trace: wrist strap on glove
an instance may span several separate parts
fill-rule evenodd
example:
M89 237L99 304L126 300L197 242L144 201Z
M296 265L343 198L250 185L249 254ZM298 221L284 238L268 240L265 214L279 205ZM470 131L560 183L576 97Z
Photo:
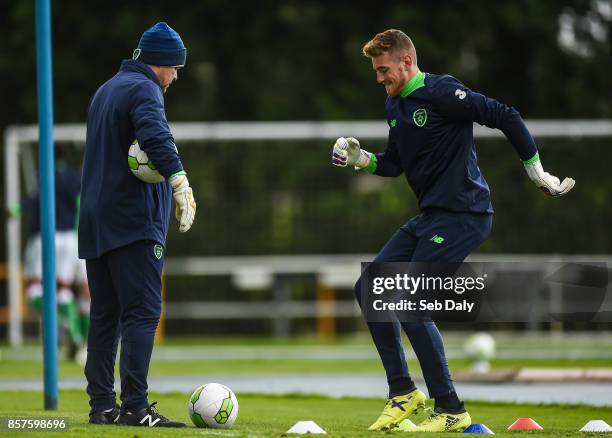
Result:
M172 187L174 191L182 189L189 186L189 183L186 176L186 172L184 171L179 171L171 176L168 180Z
M362 150L362 152L368 155L369 162L366 166L362 167L360 167L356 166L355 169L365 171L371 174L372 174L376 171L377 167L377 157L375 154Z

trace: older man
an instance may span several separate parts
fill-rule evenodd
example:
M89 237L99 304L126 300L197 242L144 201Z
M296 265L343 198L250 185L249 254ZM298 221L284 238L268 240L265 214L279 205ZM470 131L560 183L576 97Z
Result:
M94 95L88 108L86 147L83 171L79 233L79 257L86 259L88 281L91 293L90 326L88 341L88 356L85 371L90 402L90 422L98 424L114 423L127 425L157 427L185 427L183 423L171 421L158 413L147 399L147 378L155 332L161 312L161 276L166 239L173 197L180 231L185 232L191 227L195 214L196 204L165 116L163 94L178 77L178 71L186 62L186 49L178 33L162 22L145 31L131 60L123 61L118 73L101 86ZM128 166L128 149L136 139L166 181L155 184L146 183L134 177ZM114 367L119 336L121 340L120 372L121 376L121 409L116 403L114 388Z

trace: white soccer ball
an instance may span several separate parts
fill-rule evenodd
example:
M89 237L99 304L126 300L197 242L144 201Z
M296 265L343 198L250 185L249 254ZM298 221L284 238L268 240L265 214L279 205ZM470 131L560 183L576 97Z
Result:
M495 354L495 340L489 333L481 332L472 335L467 338L464 344L464 352L468 359L475 361L487 361L492 359Z
M201 428L208 428L230 429L237 417L239 408L236 396L233 391L224 385L217 383L208 383L197 388L190 397L188 408L190 417L195 426Z
M137 141L135 140L130 147L128 153L128 165L133 174L139 179L147 183L158 183L164 181L164 177L157 171L152 161L150 161L147 155L140 147Z

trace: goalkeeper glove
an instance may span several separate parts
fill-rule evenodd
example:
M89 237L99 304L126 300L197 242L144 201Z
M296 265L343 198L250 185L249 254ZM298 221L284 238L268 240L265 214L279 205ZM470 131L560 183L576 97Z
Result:
M565 178L562 182L556 177L544 171L538 155L537 153L529 162L525 162L524 165L526 171L530 179L546 194L550 196L561 196L569 192L575 186L575 181L571 178Z
M341 137L336 140L333 148L332 161L333 164L340 167L345 167L348 165L353 166L357 169L361 169L369 166L371 161L371 154L365 150L361 149L358 140L352 137L345 138Z
M187 232L191 227L194 220L196 209L196 204L193 195L192 189L189 185L187 178L184 172L180 172L168 178L173 190L173 196L175 203L175 216L179 223L179 232Z

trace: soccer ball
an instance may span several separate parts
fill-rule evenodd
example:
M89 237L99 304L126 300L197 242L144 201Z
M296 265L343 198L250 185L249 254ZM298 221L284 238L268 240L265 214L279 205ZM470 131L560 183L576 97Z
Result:
M481 332L472 335L468 337L464 344L464 351L469 360L489 360L493 358L495 353L495 340L489 333Z
M128 164L133 174L139 179L147 183L158 183L164 181L164 177L157 171L155 166L152 161L150 161L147 155L140 147L137 141L135 140L130 147L128 153Z
M464 352L466 356L471 362L472 370L476 372L487 372L491 370L490 360L495 356L495 340L490 334L482 332L471 335L467 338L464 344Z
M222 384L214 383L208 383L197 388L193 393L190 398L188 406L190 418L196 427L203 428L208 427L212 428L227 429L231 428L238 415L238 403L235 395L232 390Z

